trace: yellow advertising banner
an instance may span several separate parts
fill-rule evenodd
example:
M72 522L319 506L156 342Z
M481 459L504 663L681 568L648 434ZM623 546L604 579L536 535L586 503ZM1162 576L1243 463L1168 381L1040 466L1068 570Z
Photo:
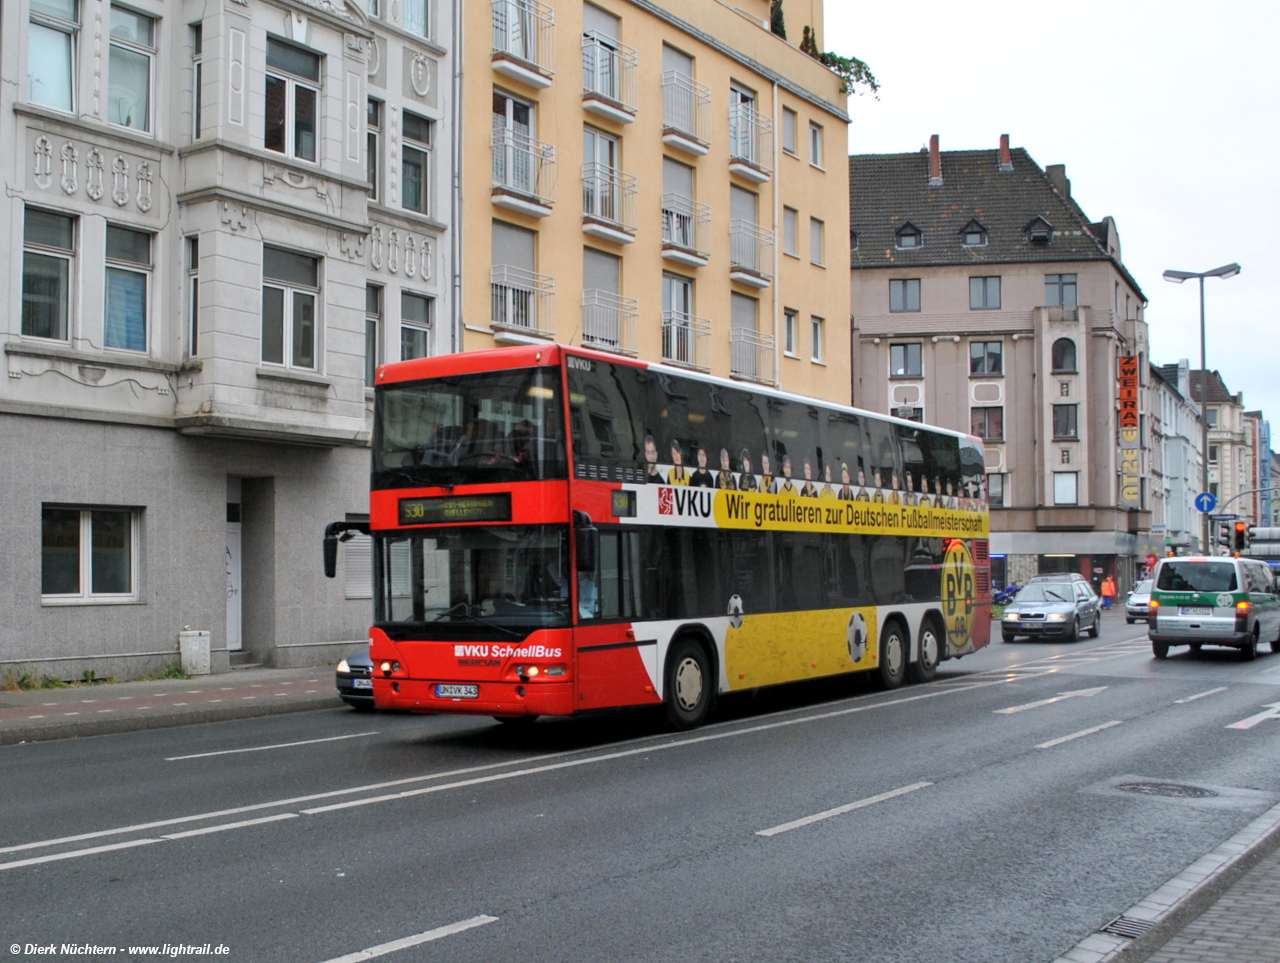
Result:
M833 501L829 499L801 498L786 495L719 490L715 492L714 518L718 527L730 529L766 530L949 538L987 538L989 531L989 516L984 512L924 506L898 505L860 501Z

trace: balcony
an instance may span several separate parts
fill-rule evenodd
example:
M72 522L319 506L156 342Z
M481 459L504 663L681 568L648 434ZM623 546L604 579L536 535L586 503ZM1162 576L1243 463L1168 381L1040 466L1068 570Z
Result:
M730 173L754 183L764 183L770 179L772 168L768 166L772 158L772 122L747 103L738 103L730 108Z
M585 109L617 124L628 124L634 121L636 112L636 70L638 61L634 49L589 30L582 36L583 62L583 89L582 102Z
M549 87L554 71L554 10L538 0L492 0L493 36L492 66L495 71L526 86L538 89Z
M617 244L629 244L635 240L634 203L637 190L635 177L598 162L583 164L583 232Z
M492 131L492 202L496 205L533 217L545 217L551 213L555 166L554 148L512 128L497 128Z
M662 255L664 259L690 267L702 267L707 264L709 256L710 207L679 194L667 193L662 196Z
M731 281L760 289L769 287L772 277L771 270L772 264L773 232L749 221L738 219L730 222L730 239L731 253L730 276Z
M730 334L731 362L731 377L752 381L763 384L773 384L774 348L773 335L763 334L744 328L732 328Z
M491 324L497 341L512 343L528 343L531 338L550 339L554 334L554 282L552 278L507 265L494 265L491 270Z
M704 156L709 151L709 118L711 95L709 87L676 70L670 70L663 73L663 142L668 146L693 156Z
M582 345L588 347L633 356L637 355L636 340L636 320L638 316L638 304L636 300L598 289L584 290Z
M703 371L709 371L709 346L711 327L711 321L681 312L668 311L663 314L663 362Z

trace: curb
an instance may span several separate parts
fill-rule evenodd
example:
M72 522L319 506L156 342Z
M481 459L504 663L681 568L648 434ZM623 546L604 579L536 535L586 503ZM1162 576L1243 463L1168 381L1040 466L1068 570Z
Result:
M184 711L163 711L135 718L90 719L42 724L16 724L0 726L0 746L5 746L184 726L271 716L297 712L345 707L335 692L330 692L279 702L267 702L251 706L221 706L217 708L194 708Z
M1129 937L1098 929L1052 963L1143 963L1213 904L1260 861L1280 848L1280 807L1279 803L1262 815L1107 925L1112 926L1123 921L1145 929L1139 936Z

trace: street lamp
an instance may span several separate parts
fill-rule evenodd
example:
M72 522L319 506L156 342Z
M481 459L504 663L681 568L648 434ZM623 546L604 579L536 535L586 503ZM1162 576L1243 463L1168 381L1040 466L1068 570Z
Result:
M1208 425L1206 403L1207 383L1204 284L1205 277L1230 278L1240 273L1241 265L1233 262L1205 272L1191 272L1168 269L1163 274L1164 280L1180 284L1189 279L1197 279L1199 283L1200 317L1200 349L1201 359L1200 398L1202 428L1202 491L1209 492ZM1202 513L1201 542L1203 554L1210 554L1209 541L1210 527L1208 513Z

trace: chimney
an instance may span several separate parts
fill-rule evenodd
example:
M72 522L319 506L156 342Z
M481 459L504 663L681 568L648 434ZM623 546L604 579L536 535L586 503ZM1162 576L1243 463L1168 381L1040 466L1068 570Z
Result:
M1071 198L1070 182L1065 176L1065 165L1059 164L1054 165L1048 165L1045 169L1045 173L1053 186L1066 198Z
M935 134L930 136L929 149L929 187L939 187L943 186L943 180L939 144L939 135Z
M1007 133L1000 136L999 157L999 170L1002 172L1011 172L1013 167L1009 143L1009 136Z

